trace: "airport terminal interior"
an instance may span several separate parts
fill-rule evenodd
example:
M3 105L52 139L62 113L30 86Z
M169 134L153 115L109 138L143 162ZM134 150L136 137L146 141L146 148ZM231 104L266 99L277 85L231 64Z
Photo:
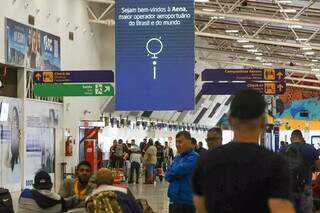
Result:
M320 110L320 0L313 0L0 0L0 213L27 212L163 213L258 212L320 212ZM256 173L257 182L249 172ZM242 210L249 200L246 210Z

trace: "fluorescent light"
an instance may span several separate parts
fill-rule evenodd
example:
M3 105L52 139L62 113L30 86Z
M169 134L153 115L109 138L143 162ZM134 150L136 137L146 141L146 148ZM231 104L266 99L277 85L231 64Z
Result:
M284 4L288 4L293 2L290 0L278 0L277 3Z
M262 57L256 57L256 60L262 60Z
M256 52L255 55L260 56L262 56L264 54Z
M288 28L299 29L303 28L302 27L301 25L288 25Z
M320 69L316 68L313 68L312 71L317 72L319 72L320 70Z
M250 41L246 39L240 39L236 41L239 43L248 43Z
M310 47L303 47L300 49L305 50L312 50L312 48Z
M254 45L242 45L243 48L254 48Z
M201 10L209 12L216 12L216 10L214 9L210 9L204 8Z
M312 55L316 54L312 51L308 51L310 52L306 52L303 54L308 55Z
M240 31L238 30L231 29L229 30L225 30L226 33L238 33Z
M256 49L249 49L246 51L254 53L259 51Z
M272 63L263 63L264 66L272 66Z
M298 11L295 9L281 9L280 12L287 13L295 13Z
M209 2L209 0L195 0L195 2Z
M217 16L213 16L213 17L210 18L212 19L218 19L218 17Z
M225 17L221 16L219 16L218 19L225 19Z
M318 59L312 59L312 62L318 62Z
M305 38L297 38L296 41L307 41L309 39Z

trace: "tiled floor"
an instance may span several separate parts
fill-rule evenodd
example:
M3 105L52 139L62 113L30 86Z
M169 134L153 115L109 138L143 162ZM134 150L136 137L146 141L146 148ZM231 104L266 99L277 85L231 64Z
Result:
M145 185L141 183L136 185L130 185L129 187L133 194L134 194L135 198L146 199L147 199L149 204L153 209L156 213L168 213L168 208L169 202L167 196L167 191L168 185L165 181L161 183L159 182L153 185ZM16 209L18 204L18 200L20 193L12 193L12 197L15 210Z
M167 194L168 183L164 182L160 183L161 182L158 182L154 185L145 185L141 184L135 185L130 185L130 187L129 187L137 199L139 198L148 200L149 204L153 209L156 213L168 213L168 207L169 203L168 199Z

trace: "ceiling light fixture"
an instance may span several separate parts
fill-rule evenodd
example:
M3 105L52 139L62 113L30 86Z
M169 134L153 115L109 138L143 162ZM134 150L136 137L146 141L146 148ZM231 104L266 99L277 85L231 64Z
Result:
M201 10L209 12L216 12L216 10L214 9L210 9L204 8Z
M259 51L256 49L249 49L246 51L254 53Z
M278 0L277 3L282 4L289 4L293 2L290 0Z
M254 48L254 45L242 45L243 48Z
M320 60L316 59L312 59L312 62L318 62Z
M262 57L256 57L256 60L262 60Z
M209 0L195 0L195 2L209 2Z
M307 41L309 39L305 38L296 38L296 41Z
M246 39L240 39L236 41L239 43L248 43L250 41Z
M306 52L303 54L308 55L312 55L316 54L312 51L308 51L310 52Z
M272 66L272 63L263 63L264 66Z
M225 19L225 17L221 16L219 16L218 19Z
M312 48L310 47L303 47L300 49L305 50L312 50Z
M255 53L255 55L260 56L264 55L261 53L257 53L259 52Z
M319 68L313 68L312 71L317 72L319 72L320 70Z
M295 9L281 9L280 12L285 13L295 13L298 11Z
M240 31L238 30L231 29L229 30L225 30L226 33L238 33Z
M300 29L303 27L300 25L288 25L288 28L296 29Z

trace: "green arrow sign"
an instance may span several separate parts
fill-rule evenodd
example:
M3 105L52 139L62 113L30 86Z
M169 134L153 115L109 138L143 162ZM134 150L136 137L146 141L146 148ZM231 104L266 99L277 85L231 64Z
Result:
M114 89L112 85L110 84L35 84L34 87L34 92L36 96L50 97L59 96L114 96Z

